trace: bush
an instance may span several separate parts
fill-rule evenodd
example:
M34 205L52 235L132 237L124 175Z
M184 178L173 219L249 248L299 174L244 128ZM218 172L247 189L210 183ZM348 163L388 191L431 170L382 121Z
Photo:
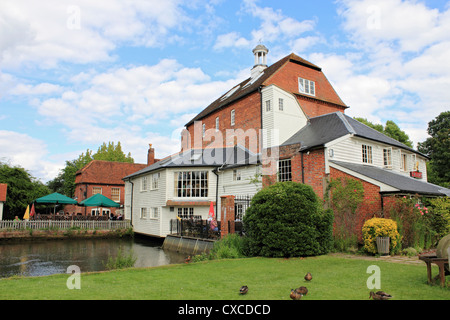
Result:
M397 223L391 219L379 218L373 218L366 221L362 229L363 236L364 248L368 253L377 254L376 237L390 237L390 252L394 253L398 251L400 246L400 237L399 233L397 229Z
M323 212L317 196L310 186L293 182L279 182L260 191L252 198L251 205L247 210L243 220L246 233L244 244L244 250L247 255L273 257L310 256L324 254L330 251L332 240L332 228L333 216L330 211Z
M393 219L397 222L398 230L401 236L402 242L402 247L429 248L435 246L440 239L449 231L449 220L446 220L446 214L448 218L450 207L450 202L448 197L432 199L420 198L416 195L414 198L400 197L391 197L386 199L385 213L385 217Z

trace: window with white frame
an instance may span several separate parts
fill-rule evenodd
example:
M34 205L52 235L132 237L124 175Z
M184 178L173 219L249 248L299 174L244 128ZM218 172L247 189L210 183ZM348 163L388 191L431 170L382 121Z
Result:
M194 208L188 208L184 207L182 208L178 208L178 217L179 217L183 219L188 219L193 218L194 214Z
M94 208L96 209L91 209L91 215L94 216L106 215L108 216L110 215L110 211L109 209L101 208Z
M202 124L202 136L204 139L206 131L205 124Z
M418 163L416 160L416 154L411 154L411 160L412 166L414 171L418 171L419 164Z
M235 110L233 110L235 109L231 110L231 116L230 114L231 122L231 126L234 126L235 124Z
M151 207L150 218L153 219L159 219L159 208L157 207L153 207L152 209Z
M219 117L216 117L215 122L215 127L216 131L219 131Z
M151 179L151 190L155 190L159 188L160 174L159 172L157 173L152 174Z
M299 77L298 79L299 85L299 92L302 93L310 95L315 96L315 82L310 80L304 79Z
M271 102L272 101L268 100L265 102L266 106L266 112L270 112L271 110Z
M145 176L141 178L141 191L147 191L148 189L148 178L149 177Z
M140 213L140 218L143 219L147 219L147 208L143 207L145 208L141 208Z
M235 169L233 171L233 181L240 181L241 179L241 170Z
M278 180L279 182L288 181L292 181L292 180L291 159L286 159L282 160L279 160L278 163Z
M175 188L174 193L175 197L208 197L208 171L185 171L181 172L174 172L174 184Z
M102 188L100 187L93 187L92 191L92 195L98 194L102 194Z
M407 171L408 165L407 158L407 154L401 153L400 160L400 169L403 171Z
M284 100L281 98L279 98L279 111L283 111L284 109Z
M372 164L372 146L366 145L362 145L362 162L365 163Z
M120 202L120 188L112 187L111 190L111 199L116 202Z
M385 168L387 168L391 169L392 167L392 148L390 147L388 148L384 148L383 151L383 163Z

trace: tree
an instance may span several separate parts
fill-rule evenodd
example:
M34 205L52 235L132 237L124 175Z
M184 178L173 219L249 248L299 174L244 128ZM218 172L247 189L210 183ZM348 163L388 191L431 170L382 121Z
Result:
M128 155L125 155L121 148L121 144L119 141L116 146L113 142L109 142L107 146L105 142L99 147L97 153L93 155L93 159L96 160L100 160L118 162L123 162L134 163L134 159L131 157L131 153L128 153Z
M434 119L428 123L428 127L427 131L430 136L426 141L418 144L418 151L419 151L427 155L432 159L428 162L427 168L428 174L428 181L445 187L450 187L450 111L445 111L440 114Z
M50 193L49 189L37 179L32 176L28 171L21 167L17 166L13 167L7 164L0 162L0 183L6 183L8 186L7 200L5 204L5 209L4 220L12 220L16 216L22 218L25 212L27 206L31 204L36 199Z
M247 210L243 220L246 233L244 244L245 250L247 255L274 257L307 256L325 254L331 249L333 216L330 210L324 213L317 196L311 186L290 181L277 183L259 191L253 198L250 206Z
M387 121L385 127L381 124L374 124L367 120L368 119L362 118L354 117L354 119L390 137L406 145L411 148L413 148L413 144L408 135L398 127L398 126L394 121L390 120Z
M66 161L66 166L62 169L57 177L46 184L54 192L59 192L64 194L69 197L74 197L75 183L76 172L84 167L93 160L99 160L117 162L125 162L134 163L134 160L131 156L131 154L125 155L122 149L119 141L116 146L113 141L107 144L104 142L98 149L97 153L93 154L93 151L88 149L77 158L71 161Z

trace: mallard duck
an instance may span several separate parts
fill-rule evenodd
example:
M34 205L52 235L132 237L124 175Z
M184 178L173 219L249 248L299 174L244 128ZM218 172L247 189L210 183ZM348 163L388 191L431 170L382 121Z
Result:
M307 281L311 281L312 280L312 276L310 272L309 272L305 275L304 279Z
M307 295L308 291L308 289L306 287L302 286L300 287L295 289L295 291L303 296Z
M185 259L185 263L188 264L191 260L191 256L189 256Z
M375 292L371 291L370 294L369 298L371 298L375 300L387 300L391 298L393 297L391 295L386 293L382 291L379 291Z
M303 295L302 294L297 292L296 290L292 289L291 288L290 298L293 300L299 300L301 299Z
M242 286L240 289L240 294L246 294L248 291L248 286Z

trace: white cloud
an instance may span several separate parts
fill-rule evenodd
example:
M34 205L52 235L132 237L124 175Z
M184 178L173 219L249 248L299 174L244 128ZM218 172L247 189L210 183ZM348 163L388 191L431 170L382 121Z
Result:
M217 50L220 49L232 47L241 48L248 48L254 45L260 41L267 44L274 41L285 40L291 40L295 39L304 33L313 30L316 24L316 20L309 20L299 21L283 14L280 10L275 10L270 7L261 7L257 5L255 0L245 0L242 4L241 13L249 15L258 18L261 22L258 28L251 31L251 37L248 39L244 37L239 33L234 31L225 34L219 35L213 48ZM312 39L307 40L312 44Z
M144 137L151 132L158 132L165 137L170 136L170 130L175 130L183 126L195 114L203 109L241 79L234 78L226 81L213 81L199 68L185 68L175 60L165 59L152 66L142 66L114 69L107 72L89 75L84 73L80 76L85 80L83 85L78 84L72 87L66 87L59 95L44 99L37 106L38 113L46 119L53 123L59 123L70 140L74 142L100 143L114 139L122 141L134 141L136 137Z
M55 67L59 62L84 63L112 60L111 51L122 43L152 47L164 45L168 39L169 30L180 27L186 20L177 0L170 1L144 0L136 0L124 2L117 0L99 1L77 0L66 1L56 0L49 0L44 3L31 0L18 0L14 1L1 1L0 6L0 60L3 66L16 67L26 63L37 64L41 67Z
M28 135L12 131L0 130L0 160L4 161L14 166L17 165L24 168L29 171L32 176L39 178L44 182L53 179L58 174L60 169L64 166L64 161L57 162L53 162L46 160L48 153L46 144L39 139L33 138Z
M247 47L250 45L250 41L240 36L241 35L237 32L231 32L226 34L220 35L218 36L213 48L217 50L220 49L232 47Z
M383 123L387 120L394 120L402 129L406 131L415 144L425 139L428 122L449 108L450 93L447 89L450 85L450 69L447 61L450 54L450 7L440 10L427 7L423 2L404 0L366 0L362 1L348 0L340 0L338 13L343 19L343 27L352 42L347 48L358 54L342 56L331 55L323 60L332 71L336 71L335 76L330 76L336 83L336 88L342 99L352 107L347 113L353 116L362 116L371 119L378 119ZM345 62L341 68L330 62ZM328 69L324 67L324 71L328 76Z
M341 16L346 20L344 26L347 31L352 34L353 39L358 42L369 46L368 50L371 50L376 45L380 43L389 42L396 45L402 51L408 51L415 52L433 43L439 42L445 37L449 37L448 31L450 26L449 18L449 11L441 12L437 9L428 8L424 3L416 1L402 0L342 0L338 2L342 4L340 11Z
M9 93L13 95L44 95L49 94L56 93L62 90L61 86L48 83L41 83L37 85L21 84L19 84L10 90Z

